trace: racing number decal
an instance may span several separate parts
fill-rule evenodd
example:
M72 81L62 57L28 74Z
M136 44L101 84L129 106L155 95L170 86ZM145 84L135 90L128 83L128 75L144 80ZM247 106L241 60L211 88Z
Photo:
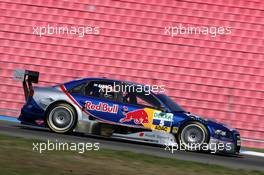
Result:
M159 126L164 126L164 120L160 120L160 122Z
M156 130L168 132L172 131L171 130L171 126L173 119L173 114L171 113L166 113L159 111L155 111L153 116L153 120L151 129Z

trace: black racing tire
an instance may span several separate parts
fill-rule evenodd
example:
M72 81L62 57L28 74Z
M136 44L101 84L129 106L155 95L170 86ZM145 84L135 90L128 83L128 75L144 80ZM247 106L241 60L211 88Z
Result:
M203 145L208 144L210 136L210 135L207 128L201 123L197 121L190 121L192 122L188 122L181 127L178 136L178 140L180 147L188 151L202 151L202 149Z
M71 133L75 127L77 122L77 115L73 107L70 105L66 103L59 103L52 105L49 109L46 116L46 122L51 131L58 133Z

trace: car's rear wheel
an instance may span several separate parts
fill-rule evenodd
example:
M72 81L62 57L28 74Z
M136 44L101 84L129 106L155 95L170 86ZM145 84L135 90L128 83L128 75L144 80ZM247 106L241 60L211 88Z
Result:
M209 138L209 134L206 127L202 124L198 122L194 121L192 122L190 122L184 125L180 131L179 138L178 138L180 142L180 146L186 150L192 151L196 151L201 150L203 145L208 143Z
M49 110L47 114L46 121L50 129L55 132L60 133L67 133L72 132L73 128L74 129L77 119L76 113L72 106L68 105L70 104L63 103L59 103L52 106Z

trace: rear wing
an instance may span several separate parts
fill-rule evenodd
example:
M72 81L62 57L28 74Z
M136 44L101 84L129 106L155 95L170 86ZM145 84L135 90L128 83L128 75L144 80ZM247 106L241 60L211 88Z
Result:
M23 84L23 86L25 98L26 102L27 100L31 90L33 90L32 82L33 83L38 83L39 77L39 72L35 71L25 70L15 70L14 72L13 79L19 81L21 81Z

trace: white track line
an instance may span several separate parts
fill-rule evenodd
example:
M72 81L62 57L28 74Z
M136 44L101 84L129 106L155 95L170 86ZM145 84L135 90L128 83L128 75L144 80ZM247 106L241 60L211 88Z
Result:
M257 142L264 143L264 140L255 139L245 138L241 138L242 141L246 141Z
M252 151L241 150L240 153L240 154L247 155L256 156L260 157L264 157L264 153L260 152Z

